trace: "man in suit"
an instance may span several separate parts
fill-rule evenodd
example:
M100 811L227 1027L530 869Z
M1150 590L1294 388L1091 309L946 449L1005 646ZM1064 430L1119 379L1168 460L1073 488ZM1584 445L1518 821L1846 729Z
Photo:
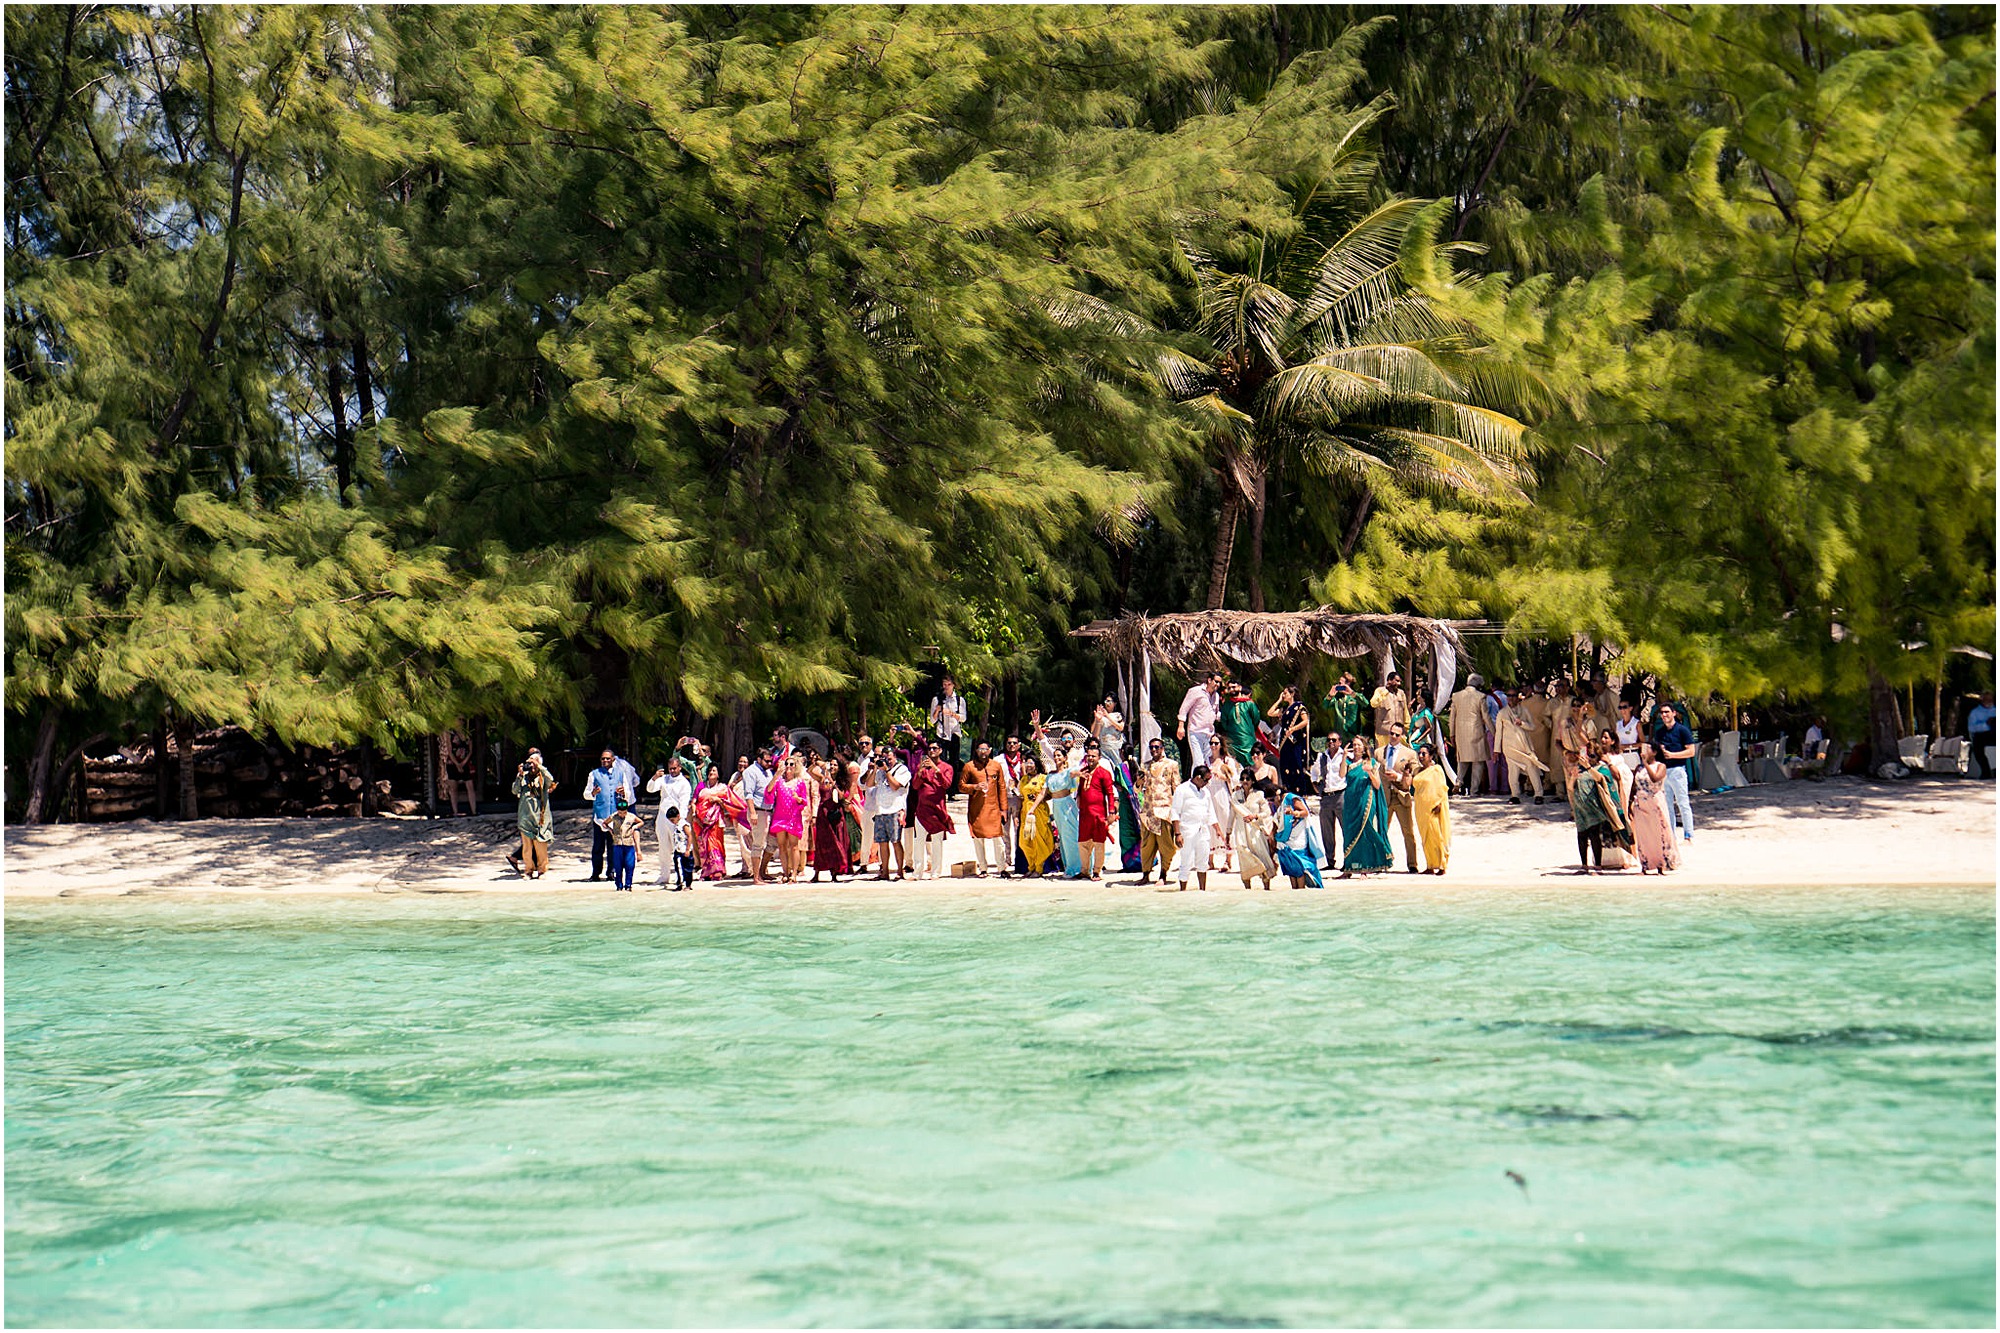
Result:
M1380 753L1389 817L1401 826L1407 873L1416 873L1419 868L1415 833L1412 783L1418 771L1416 752L1407 744L1405 724L1391 722L1387 741Z

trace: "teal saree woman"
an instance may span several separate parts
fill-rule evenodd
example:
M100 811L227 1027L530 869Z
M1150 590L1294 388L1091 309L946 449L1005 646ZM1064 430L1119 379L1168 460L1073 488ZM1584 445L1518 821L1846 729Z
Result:
M1358 738L1350 743L1350 766L1347 783L1343 796L1342 829L1349 834L1347 845L1342 849L1341 872L1343 877L1359 872L1383 871L1391 867L1392 855L1388 832L1388 814L1380 767L1372 758L1372 746L1364 739Z

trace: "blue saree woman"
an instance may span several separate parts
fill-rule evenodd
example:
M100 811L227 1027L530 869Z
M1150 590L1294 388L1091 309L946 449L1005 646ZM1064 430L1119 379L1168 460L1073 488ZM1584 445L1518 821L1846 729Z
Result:
M1049 803L1064 873L1074 879L1082 874L1082 866L1079 845L1079 811L1076 796L1078 788L1077 778L1066 766L1059 764L1052 768L1047 780Z
M1283 801L1283 814L1278 830L1275 849L1281 872L1292 879L1295 887L1305 881L1316 887L1324 887L1319 868L1325 856L1317 830L1317 821L1309 815L1305 798L1290 794Z

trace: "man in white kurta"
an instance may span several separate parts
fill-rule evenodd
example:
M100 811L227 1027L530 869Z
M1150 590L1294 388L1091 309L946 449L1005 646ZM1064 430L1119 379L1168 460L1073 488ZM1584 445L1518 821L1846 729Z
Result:
M1209 796L1205 789L1210 780L1209 768L1197 764L1190 777L1175 792L1172 812L1179 852L1176 864L1176 872L1179 888L1184 892L1191 872L1197 876L1199 889L1205 891L1210 852L1215 831L1215 812Z
M676 812L684 820L690 816L693 793L692 784L684 774L680 758L674 755L647 783L647 792L660 795L660 802L656 816L656 831L662 851L657 884L672 883L674 832L669 821L670 812Z
M1451 696L1450 707L1452 742L1457 761L1457 780L1461 792L1470 793L1473 776L1477 776L1480 790L1487 790L1487 761L1490 751L1485 705L1486 699L1482 678L1475 674L1470 677L1466 686Z

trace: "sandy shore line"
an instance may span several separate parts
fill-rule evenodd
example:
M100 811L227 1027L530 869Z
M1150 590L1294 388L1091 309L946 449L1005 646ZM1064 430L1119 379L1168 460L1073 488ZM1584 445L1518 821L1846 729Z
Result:
M514 840L514 818L341 820L279 819L9 828L4 841L4 893L14 899L211 894L604 893L606 884L589 882L589 838L583 813L561 818L550 875L534 883L515 876L502 859ZM1995 881L1995 787L1972 780L1923 780L1898 786L1837 777L1822 783L1790 782L1695 798L1696 835L1683 868L1665 881L1675 887L1717 889L1825 885L1993 885ZM1443 878L1395 873L1347 881L1345 885L1432 895L1459 887L1548 886L1575 871L1575 836L1564 806L1523 807L1477 798L1456 803L1450 872ZM701 884L701 891L752 900L812 896L953 898L1132 892L1134 876L1118 871L1100 884L1037 880L947 879L880 884L871 879L771 888L737 880ZM970 842L960 833L950 843L951 861L971 860ZM639 887L648 887L654 875L650 829ZM1240 889L1236 876L1212 874L1211 888ZM1632 871L1599 881L1642 882Z

